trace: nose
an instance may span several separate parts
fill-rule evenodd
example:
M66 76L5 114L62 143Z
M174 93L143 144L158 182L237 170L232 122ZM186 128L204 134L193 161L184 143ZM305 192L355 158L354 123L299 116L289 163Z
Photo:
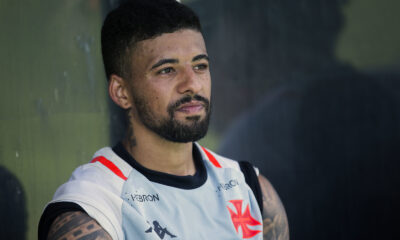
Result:
M180 81L178 87L178 92L182 94L194 94L199 93L202 88L201 79L200 75L199 77L190 65L183 70L182 69L182 73Z

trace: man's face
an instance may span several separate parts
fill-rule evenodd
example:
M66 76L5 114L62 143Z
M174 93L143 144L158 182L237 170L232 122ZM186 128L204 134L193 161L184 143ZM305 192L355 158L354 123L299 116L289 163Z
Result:
M165 139L176 142L189 142L198 140L206 134L208 127L211 105L210 107L211 84L208 59L205 44L202 35L197 31L185 29L171 33L167 33L153 39L145 40L138 43L132 54L132 70L130 82L130 91L133 101L131 110L133 114L136 127L144 127Z

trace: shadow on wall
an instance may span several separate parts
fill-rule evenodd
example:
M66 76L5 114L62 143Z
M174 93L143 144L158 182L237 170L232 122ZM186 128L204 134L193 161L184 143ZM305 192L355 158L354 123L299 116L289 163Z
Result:
M210 56L212 77L213 81L214 109L223 109L223 111L213 111L212 125L220 131L225 130L227 124L242 111L259 102L267 90L284 83L328 72L335 72L335 68L346 68L338 64L334 56L335 44L339 33L344 24L344 17L340 10L347 0L305 0L301 1L283 0L278 1L266 0L254 0L250 1L234 0L200 0L188 3L198 12L203 24L205 39Z
M241 35L224 46L222 56L226 53L235 55L228 61L217 59L213 69L220 72L218 63L227 74L219 73L221 85L217 95L234 101L235 97L229 98L228 94L234 92L239 102L242 96L236 93L244 91L243 99L250 96L250 101L257 103L253 109L240 116L228 130L222 141L220 153L238 160L250 160L271 181L280 195L287 211L291 238L298 240L321 239L395 239L399 212L400 190L400 164L397 159L400 154L400 74L395 72L362 73L339 62L334 56L336 38L343 23L340 10L344 1L252 1L248 8L238 8L240 1L234 1L220 18L233 20L223 22L228 36ZM226 77L237 78L233 83L223 86ZM268 84L275 86L265 94ZM245 106L228 114L234 116L233 112L243 110ZM254 18L248 16L248 11L252 11ZM226 71L234 65L235 71ZM260 32L260 39L253 37Z
M292 236L296 239L392 239L396 226L395 220L399 213L400 190L400 164L397 159L400 155L399 102L376 79L361 75L351 75L334 78L310 80L302 86L284 86L269 96L250 113L243 116L231 129L225 137L220 151L233 158L250 160L273 183L281 197L287 211Z
M0 166L0 181L1 185L0 190L0 233L1 239L8 239L23 240L26 238L27 224L27 216L25 194L22 186L18 179L10 172L4 167Z

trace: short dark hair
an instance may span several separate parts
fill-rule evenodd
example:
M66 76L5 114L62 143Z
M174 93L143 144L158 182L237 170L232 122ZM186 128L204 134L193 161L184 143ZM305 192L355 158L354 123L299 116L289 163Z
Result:
M130 50L134 49L137 42L148 39L152 39L165 33L171 33L181 29L192 29L201 32L201 26L197 15L191 9L175 0L127 0L122 2L119 6L108 14L103 24L101 35L101 43L103 60L107 79L110 79L111 74L115 74L122 77L126 77L130 75Z

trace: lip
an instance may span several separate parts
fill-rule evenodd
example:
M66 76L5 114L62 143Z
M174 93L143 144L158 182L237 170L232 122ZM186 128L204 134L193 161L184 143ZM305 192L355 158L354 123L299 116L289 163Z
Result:
M193 114L198 113L204 109L204 105L201 102L197 101L191 101L191 102L183 104L178 107L176 111L181 112L188 114Z

